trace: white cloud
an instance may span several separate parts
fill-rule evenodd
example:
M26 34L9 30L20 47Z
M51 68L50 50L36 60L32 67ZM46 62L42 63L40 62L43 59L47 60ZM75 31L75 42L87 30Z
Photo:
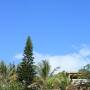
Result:
M42 60L48 59L50 56L49 55L45 55L35 52L34 53L34 58L36 63L38 63Z
M83 47L77 51L72 53L68 53L64 55L54 55L52 56L47 54L45 55L35 52L34 51L35 62L38 63L42 60L47 59L49 62L53 70L54 68L59 66L60 67L60 71L64 71L63 70L70 72L75 72L79 69L83 67L85 65L89 63L90 63L90 48L85 46L86 47ZM15 58L20 60L22 58L22 54L17 54L15 57Z
M44 55L39 53L36 54L36 58L35 59L36 61L39 56L39 61L43 59L44 59L45 56L48 56L46 57L48 61L49 61L52 68L53 70L54 68L59 66L60 67L60 71L64 71L63 70L70 72L76 72L85 65L89 63L90 63L90 48L84 47L81 48L81 49L76 52L70 53L63 55L56 55L52 56L48 55Z
M14 57L15 59L20 60L24 57L23 56L22 53L18 53L20 54L16 54Z

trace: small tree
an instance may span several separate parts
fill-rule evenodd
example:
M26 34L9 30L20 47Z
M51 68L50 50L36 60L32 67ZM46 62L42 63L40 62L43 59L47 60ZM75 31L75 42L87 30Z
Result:
M90 79L90 64L85 65L81 70L80 68L79 73L83 73L82 74L79 78Z
M30 90L27 88L29 87L27 86L32 84L36 73L35 74L34 65L33 59L34 61L33 52L32 42L30 38L31 37L28 37L26 42L26 46L25 47L22 61L18 66L17 70L18 78L25 86L25 90Z
M7 73L7 68L6 64L2 61L0 63L0 75L5 78Z

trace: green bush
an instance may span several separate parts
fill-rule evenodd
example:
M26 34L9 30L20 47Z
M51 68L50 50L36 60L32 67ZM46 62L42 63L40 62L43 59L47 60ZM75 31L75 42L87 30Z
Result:
M0 90L23 90L22 84L18 82L14 82L12 83L1 83L0 86Z

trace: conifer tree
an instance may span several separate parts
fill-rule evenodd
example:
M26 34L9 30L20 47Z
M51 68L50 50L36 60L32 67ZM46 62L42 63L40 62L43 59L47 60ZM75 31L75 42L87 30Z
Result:
M34 61L33 53L33 49L32 42L30 38L31 37L28 37L26 42L26 46L25 47L22 61L18 66L17 70L18 78L25 86L25 90L29 90L28 88L29 87L27 86L32 84L36 73L35 74L34 63L33 59ZM31 90L33 89L29 89Z

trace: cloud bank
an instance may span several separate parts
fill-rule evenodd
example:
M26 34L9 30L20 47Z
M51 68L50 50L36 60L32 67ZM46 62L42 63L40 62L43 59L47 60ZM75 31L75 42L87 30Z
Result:
M47 54L46 55L36 52L34 52L35 62L36 63L38 63L45 59L47 59L48 60L50 64L52 69L54 69L56 67L60 67L60 70L58 71L63 71L64 70L68 72L76 72L85 65L90 63L90 48L88 47L84 47L80 49L75 52L71 53L68 53L64 55L52 55L54 56ZM17 59L21 59L22 58L22 54L18 54L14 57Z

